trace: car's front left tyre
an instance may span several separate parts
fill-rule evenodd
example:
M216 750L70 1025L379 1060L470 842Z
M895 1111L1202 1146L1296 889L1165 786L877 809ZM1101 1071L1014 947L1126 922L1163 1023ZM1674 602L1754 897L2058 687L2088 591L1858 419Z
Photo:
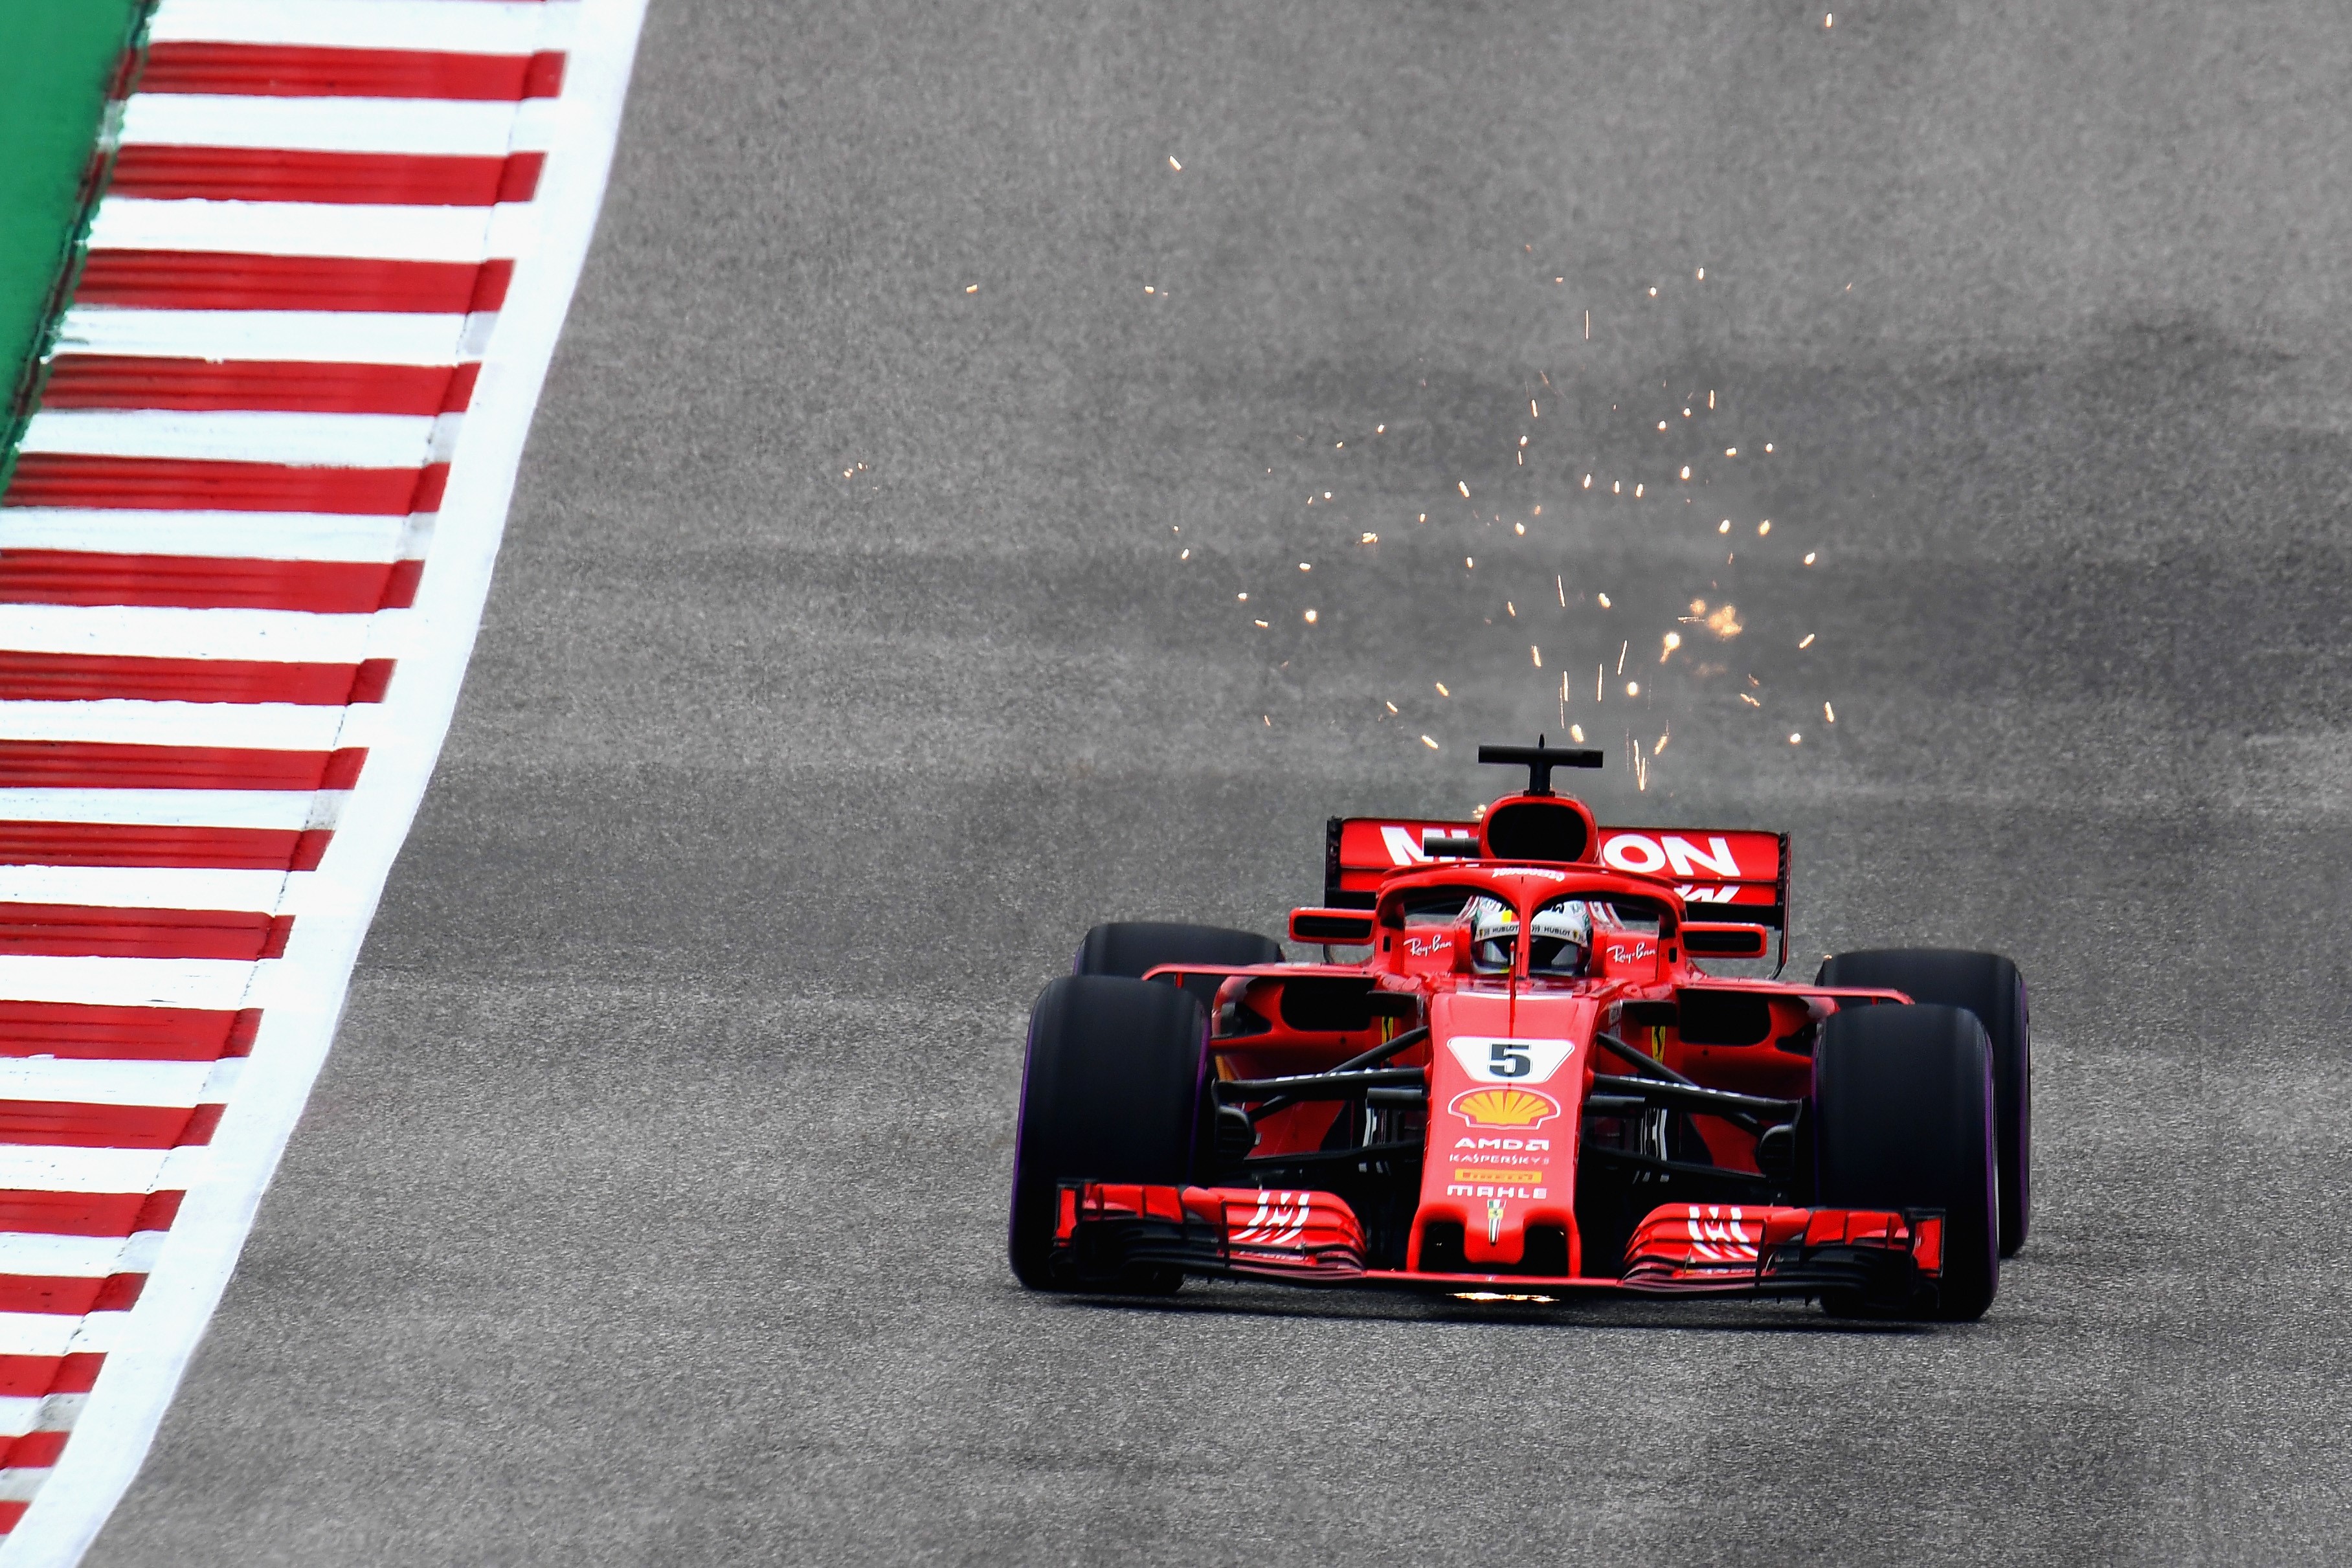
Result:
M1889 1005L1852 1006L1828 1018L1816 1048L1813 1107L1817 1204L1825 1208L1942 1212L1941 1272L1931 1315L1961 1321L1980 1317L1994 1299L1999 1278L1999 1219L1992 1053L1983 1027L1973 1013L1954 1006ZM1864 1304L1832 1296L1823 1302L1833 1312L1858 1310Z
M1009 1250L1012 1271L1030 1289L1068 1289L1078 1282L1057 1276L1052 1262L1061 1184L1081 1180L1178 1185L1190 1180L1205 1060L1206 1016L1198 1001L1177 987L1116 976L1082 974L1059 978L1046 986L1032 1011L1020 1102L1011 1200ZM1111 1282L1114 1288L1166 1290L1180 1282L1174 1276L1156 1274Z

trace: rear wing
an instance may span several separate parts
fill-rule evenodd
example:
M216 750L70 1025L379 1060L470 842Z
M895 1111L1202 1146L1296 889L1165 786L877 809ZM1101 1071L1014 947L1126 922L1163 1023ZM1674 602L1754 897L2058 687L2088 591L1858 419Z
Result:
M1762 924L1778 931L1786 945L1790 845L1786 833L1700 828L1601 826L1598 831L1600 862L1610 868L1667 879L1687 903L1718 906L1720 918ZM1476 836L1477 823L1433 819L1330 818L1327 830L1324 905L1328 908L1372 908L1382 879L1398 870L1459 858L1427 847L1426 839Z

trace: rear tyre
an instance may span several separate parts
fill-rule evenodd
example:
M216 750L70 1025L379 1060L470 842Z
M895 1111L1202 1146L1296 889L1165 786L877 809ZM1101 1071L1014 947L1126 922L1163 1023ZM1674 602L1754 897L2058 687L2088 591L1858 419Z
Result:
M1826 1021L1815 1055L1817 1201L1822 1207L1898 1210L1937 1207L1944 1212L1942 1277L1934 1317L1968 1321L1981 1316L1995 1297L1999 1269L1992 1058L1985 1030L1973 1015L1958 1007L1872 1005L1841 1012ZM1857 1304L1830 1297L1823 1303L1834 1312L1854 1310Z
M1235 967L1284 962L1283 951L1276 942L1255 933L1216 927L1155 921L1118 921L1098 924L1087 932L1074 962L1074 973L1082 975L1114 975L1139 978L1152 967L1171 963Z
M1181 1185L1189 1180L1205 1055L1206 1016L1198 1001L1175 987L1110 976L1080 975L1056 979L1045 988L1032 1011L1017 1127L1009 1232L1009 1257L1015 1278L1031 1289L1071 1289L1078 1282L1055 1277L1051 1262L1060 1183L1079 1179ZM1112 1283L1115 1289L1172 1291L1181 1277L1164 1270Z
M1821 984L1900 990L1918 1003L1961 1007L1974 1014L1983 1025L1991 1047L1997 1108L2001 1256L2014 1256L2027 1238L2031 1210L2032 1065L2026 987L2013 961L1997 954L1937 949L1867 951L1841 954L1823 963L1816 982Z

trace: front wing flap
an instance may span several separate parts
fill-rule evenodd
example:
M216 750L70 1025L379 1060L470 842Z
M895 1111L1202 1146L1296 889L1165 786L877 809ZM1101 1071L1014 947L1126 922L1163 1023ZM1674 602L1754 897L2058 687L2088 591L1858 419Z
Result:
M1197 1275L1276 1279L1291 1282L1448 1289L1468 1283L1630 1290L1646 1294L1807 1296L1848 1291L1871 1305L1901 1306L1931 1293L1941 1270L1942 1217L1937 1213L1668 1204L1654 1210L1634 1229L1622 1278L1549 1279L1520 1275L1444 1275L1369 1268L1362 1226L1345 1200L1323 1192L1076 1182L1061 1187L1055 1256L1055 1271L1074 1285L1113 1284L1144 1271L1169 1268Z

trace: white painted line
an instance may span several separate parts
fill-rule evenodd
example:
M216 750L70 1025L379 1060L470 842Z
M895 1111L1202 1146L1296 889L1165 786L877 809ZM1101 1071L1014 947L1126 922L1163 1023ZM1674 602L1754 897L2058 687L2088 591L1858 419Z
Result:
M436 458L436 427L447 431L462 416L436 417L387 415L79 409L37 412L26 425L20 449L26 452L373 468L412 468Z
M169 1150L98 1149L0 1143L0 1188L89 1193L125 1193L170 1189L202 1173L207 1151L200 1146Z
M191 1108L205 1097L202 1093L215 1064L212 1062L165 1062L43 1058L0 1058L0 1100L47 1100L91 1104Z
M15 1396L0 1397L0 1435L14 1436L35 1431L71 1431L87 1400L87 1394L72 1394L35 1397Z
M0 701L0 737L19 741L321 751L371 743L379 732L375 704L349 708L290 704L249 704L100 700L82 701Z
M58 823L239 828L292 831L331 825L345 792L299 793L276 791L0 788L0 824Z
M150 41L213 41L354 48L428 49L437 52L523 54L555 46L543 41L549 12L572 6L511 0L331 0L319 4L290 4L286 0L162 0L150 25Z
M314 873L180 868L0 865L0 901L95 907L279 911L288 882L308 879ZM0 1058L0 1078L5 1078L6 1058Z
M283 961L253 963L216 960L86 957L44 957L0 954L0 999L89 1005L146 1005L223 1010L264 1005L263 992L278 990L265 972ZM5 1546L0 1546L0 1563L5 1563Z
M32 1233L0 1233L0 1273L62 1277L102 1278L117 1272L139 1272L151 1264L133 1261L125 1237L114 1237L55 1236ZM38 1398L0 1400L0 1433L19 1433L35 1428L27 1425L11 1426L12 1421L21 1421L35 1412L18 1407L39 1405ZM147 1232L141 1235L161 1240L162 1232ZM153 1247L145 1248L151 1260Z
M535 203L469 207L149 199L110 195L100 200L92 223L90 244L95 248L168 249L299 256L330 256L460 262L518 255L530 245L536 226ZM454 4L476 4L478 0L450 0Z
M442 156L503 156L513 151L546 148L555 100L528 100L518 103L422 100L186 95L140 93L124 103L122 144L186 145Z
M0 508L0 549L78 551L110 553L182 555L220 558L348 562L385 562L423 555L430 536L432 513L394 517L299 513L142 510L139 510Z
M119 1345L128 1326L128 1312L97 1312L82 1318L54 1314L0 1312L0 1354L58 1355L79 1352L108 1352ZM27 1472L0 1469L0 1477L18 1477Z
M289 611L0 604L0 649L161 658L279 660L297 662L355 662L367 656L370 647L383 643L404 612L380 612L375 615L328 615Z
M393 635L404 660L387 700L383 740L361 776L320 880L346 890L341 912L305 917L294 927L285 959L255 965L235 1005L264 1007L247 1073L208 1150L175 1151L151 1180L188 1180L187 1195L135 1309L110 1324L91 1320L75 1344L110 1350L73 1437L0 1552L0 1568L69 1568L94 1537L137 1469L236 1261L257 1208L327 1052L369 919L428 780L463 680L533 410L593 231L620 120L645 0L583 0L561 108L562 121L535 202L520 215L527 226L488 237L519 260L508 303L486 352L480 384L458 446L415 608ZM121 964L104 1000L120 1003L170 988L202 989L186 964L98 960ZM0 996L88 982L69 963L0 959ZM533 43L548 47L570 16L553 9ZM214 248L252 248L255 240L219 230ZM0 1184L32 1186L78 1169L13 1181L0 1169ZM336 6L284 7L322 17ZM417 33L404 40L412 47L440 35ZM291 252L321 254L313 242Z
M56 340L56 353L229 360L446 365L466 357L471 319L464 315L397 312L170 310L77 305L66 311Z

